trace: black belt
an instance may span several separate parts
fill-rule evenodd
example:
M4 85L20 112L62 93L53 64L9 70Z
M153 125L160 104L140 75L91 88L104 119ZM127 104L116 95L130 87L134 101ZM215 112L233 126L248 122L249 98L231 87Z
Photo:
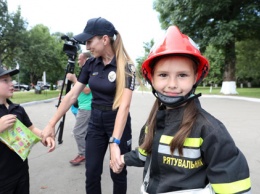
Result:
M112 106L106 106L94 104L92 102L92 108L104 111L112 111L112 109L113 111Z

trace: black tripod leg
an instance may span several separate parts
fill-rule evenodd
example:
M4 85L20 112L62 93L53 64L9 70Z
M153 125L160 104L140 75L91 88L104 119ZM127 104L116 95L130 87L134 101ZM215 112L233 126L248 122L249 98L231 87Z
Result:
M56 132L55 136L57 136L58 133L58 144L62 144L63 142L62 138L63 134L64 124L65 119L65 115L64 115L62 120L59 124L59 126Z

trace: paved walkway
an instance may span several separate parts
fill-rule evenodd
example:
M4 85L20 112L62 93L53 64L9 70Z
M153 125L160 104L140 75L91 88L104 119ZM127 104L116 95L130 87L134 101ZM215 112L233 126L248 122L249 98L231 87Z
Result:
M75 142L71 132L75 122L75 119L70 110L66 115L65 127L63 137L63 144L57 146L56 150L52 153L48 153L45 147L40 143L34 146L29 157L31 184L31 194L85 194L85 169L84 164L74 167L69 164L69 160L73 159L77 155L77 150ZM260 99L235 98L231 97L226 98L217 96L205 96L200 97L202 106L213 115L224 123L238 146L245 155L248 161L250 168L253 192L256 193L260 192L260 130ZM141 127L144 123L148 115L155 98L149 93L134 92L131 108L133 135L133 149L137 146L139 131ZM49 100L41 103L23 104L26 110L35 126L41 129L44 128L48 121L56 110L57 100ZM142 168L128 167L128 194L138 194L142 178ZM112 182L110 178L108 161L109 161L108 153L105 158L102 179L102 189L104 194L112 194Z

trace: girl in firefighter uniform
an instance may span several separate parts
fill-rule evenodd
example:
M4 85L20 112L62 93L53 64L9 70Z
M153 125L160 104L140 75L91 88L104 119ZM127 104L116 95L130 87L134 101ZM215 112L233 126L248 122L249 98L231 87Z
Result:
M142 65L143 74L146 80L151 84L156 100L150 114L144 127L145 135L144 140L137 149L125 154L121 158L123 163L128 166L133 166L144 167L144 180L141 189L141 193L185 193L189 194L230 193L242 193L247 194L251 193L251 184L248 165L246 159L243 154L236 146L232 138L223 123L202 108L198 99L201 94L195 94L195 90L197 86L207 74L209 69L209 62L200 52L193 41L187 36L182 34L176 26L170 26L162 42L158 42L152 49L148 57ZM120 172L122 166L118 168L110 166L116 172Z

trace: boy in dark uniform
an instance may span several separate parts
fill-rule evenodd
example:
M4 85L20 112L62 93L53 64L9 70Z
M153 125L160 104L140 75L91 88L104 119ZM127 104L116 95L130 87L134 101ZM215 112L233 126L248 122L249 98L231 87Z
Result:
M8 147L6 144L1 141L0 142L0 194L29 194L29 168L27 159L23 161L19 155ZM41 136L41 130L33 126L28 116L23 107L17 104L12 103L9 99L13 94L14 89L11 77L20 72L17 69L13 70L6 70L0 67L0 133L8 129L14 125L17 118L28 128L34 133L38 136ZM55 146L55 140L48 136L47 144L49 148L49 153L53 150Z

